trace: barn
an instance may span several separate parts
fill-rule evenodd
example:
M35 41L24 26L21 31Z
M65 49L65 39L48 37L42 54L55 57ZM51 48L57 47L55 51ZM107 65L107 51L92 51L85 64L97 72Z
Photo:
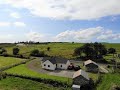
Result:
M86 70L86 71L91 72L98 72L99 71L99 67L97 63L91 60L86 60L88 61L85 61L83 65L85 66Z
M74 90L89 90L88 85L89 87L89 79L88 75L85 71L81 70L80 70L76 72L75 72L73 76L73 84L72 89ZM85 89L86 87L88 89ZM83 89L83 88L84 88L84 89Z

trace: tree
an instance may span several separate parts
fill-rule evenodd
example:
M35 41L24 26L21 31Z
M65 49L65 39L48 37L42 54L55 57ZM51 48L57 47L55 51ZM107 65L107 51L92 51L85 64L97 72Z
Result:
M47 47L47 51L50 51L50 47Z
M100 42L98 48L99 46L99 54L102 55L106 55L107 54L107 50L105 46L102 44Z
M109 48L108 51L109 54L115 54L116 50L115 48Z
M92 44L88 43L87 43L82 46L83 52L86 56L87 57L92 57L93 55L94 52L95 54L94 48L93 50Z
M19 48L13 48L13 55L17 55L19 52Z
M76 56L80 55L81 57L82 49L83 48L79 47L75 49L74 52L75 57Z
M108 51L109 54L113 54L113 59L114 57L115 52L116 54L116 49L114 48L109 48Z

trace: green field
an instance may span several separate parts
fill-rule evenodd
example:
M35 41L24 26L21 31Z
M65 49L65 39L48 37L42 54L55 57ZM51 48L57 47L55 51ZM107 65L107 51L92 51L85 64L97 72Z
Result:
M103 77L102 81L98 87L97 86L97 90L110 90L110 88L114 85L116 85L120 86L120 74L105 74Z
M48 44L40 44L36 45L32 44L34 45L19 46L20 50L20 54L30 55L29 54L31 53L29 53L31 50L38 49L41 51L44 51L46 55L47 54L51 56L62 56L68 58L68 59L75 58L73 55L74 49L77 47L79 47L83 45L83 43L73 43L75 44L69 43L50 43ZM112 48L111 47L116 49L118 54L119 52L120 54L120 44L112 44L107 43L103 44L108 48ZM8 47L9 46L5 47L8 53L11 54L12 54L12 51L13 47L17 47L16 46L12 46ZM47 47L50 47L50 51L47 51Z
M61 87L62 88L56 87L54 87L49 85L34 81L26 79L19 78L15 77L17 78L13 77L7 77L6 79L2 79L0 82L0 90L71 90L68 88L69 89L65 88L65 89Z
M10 57L6 57L0 56L0 68L1 68L15 64L25 60L25 59L16 58Z
M72 54L73 56L73 52L75 48L84 45L82 44L81 44L77 43L79 44L75 43L77 44L65 43L49 43L51 44L46 44L32 45L23 46L19 46L20 50L20 54L27 53L24 55L28 55L30 54L25 52L29 52L35 49L39 49L40 51L44 51L46 55L47 54L51 56L56 56L54 55L61 56L68 58L73 58ZM10 55L11 53L12 55L12 51L13 47L16 47L14 46L12 47L5 47ZM47 47L50 47L50 51L47 51Z
M7 70L5 72L13 74L17 74L22 75L36 77L46 79L50 79L55 80L59 82L64 82L70 84L72 83L72 80L70 78L62 77L54 76L46 74L39 73L29 69L30 68L27 68L26 64L22 64L22 65L17 66Z

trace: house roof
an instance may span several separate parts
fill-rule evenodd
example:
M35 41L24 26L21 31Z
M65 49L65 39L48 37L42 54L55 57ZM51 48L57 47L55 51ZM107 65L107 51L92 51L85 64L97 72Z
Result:
M88 80L89 80L89 78L87 72L86 72L82 70L78 70L78 71L74 73L73 78L75 78L81 75L82 76Z
M68 60L64 58L58 57L45 57L41 60L44 62L48 60L52 63L54 64L59 63L66 64Z
M84 62L84 64L85 66L92 63L98 66L99 65L95 62L91 60L88 60Z
M51 57L45 57L41 60L44 62L48 60L53 64L57 63L56 62L55 58Z

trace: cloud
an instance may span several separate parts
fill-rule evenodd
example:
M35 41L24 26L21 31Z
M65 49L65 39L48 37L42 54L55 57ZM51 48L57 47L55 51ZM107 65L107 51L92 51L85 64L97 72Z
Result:
M113 33L113 31L112 30L108 30L104 32L103 31L101 35L97 37L97 39L102 40L116 40L120 39L120 33Z
M17 19L21 18L20 14L16 12L12 12L11 14L10 12L10 16Z
M120 38L120 33L115 33L111 30L106 29L102 27L98 26L98 27L83 29L75 30L67 30L63 32L59 33L56 35L44 34L37 32L32 32L34 31L29 32L26 34L27 40L37 41L44 42L52 42L50 41L55 42L73 42L71 41L78 42L94 42L94 40L105 41L112 40L110 41L119 40Z
M31 32L29 32L26 34L27 40L36 41L40 41L44 42L45 40L45 35L41 34L37 32L29 31Z
M56 19L61 19L78 20L89 20L98 19L102 17L109 16L111 16L120 15L120 4L119 6L120 1L118 0L34 0L36 1L32 0L5 0L5 3L10 5L16 8L24 8L29 10L33 15L41 17L46 17Z
M23 22L14 22L13 24L18 27L25 27L27 25Z
M0 27L4 27L9 26L12 24L9 22L0 22Z
M60 33L54 37L54 41L63 41L67 42L72 41L77 41L77 42L81 41L79 42L83 41L87 41L92 39L96 36L101 33L103 28L101 27L97 27L95 28L91 28L79 30L75 31L77 30L68 30Z

